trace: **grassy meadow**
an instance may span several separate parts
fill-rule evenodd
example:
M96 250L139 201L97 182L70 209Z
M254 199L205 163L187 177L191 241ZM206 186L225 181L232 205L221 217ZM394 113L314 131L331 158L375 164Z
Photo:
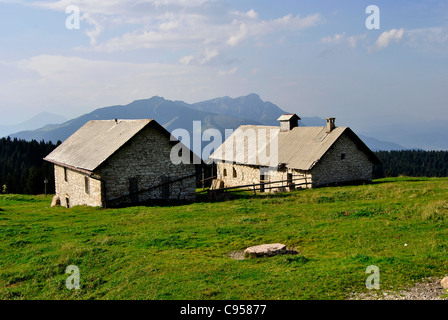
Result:
M351 292L366 292L366 267L376 264L380 271L380 290L397 290L429 276L440 277L448 274L448 178L396 178L377 180L368 185L333 187L297 191L283 194L253 196L251 192L236 192L229 201L209 202L201 195L194 204L171 206L143 206L114 209L79 207L70 208L50 207L51 196L0 195L0 299L178 299L182 300L241 299L297 300L304 299L347 299ZM297 255L283 255L267 258L237 260L230 258L229 253L263 243L282 243L297 251ZM80 290L66 289L66 268L75 264L80 270Z

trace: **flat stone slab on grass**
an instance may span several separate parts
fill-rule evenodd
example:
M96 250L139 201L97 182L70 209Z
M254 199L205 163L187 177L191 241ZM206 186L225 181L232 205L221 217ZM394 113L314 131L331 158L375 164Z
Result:
M278 244L266 244L254 246L248 248L244 250L244 252L245 256L250 257L260 257L267 256L269 257L274 256L278 254L282 254L287 252L286 250L286 246L282 244L276 243Z

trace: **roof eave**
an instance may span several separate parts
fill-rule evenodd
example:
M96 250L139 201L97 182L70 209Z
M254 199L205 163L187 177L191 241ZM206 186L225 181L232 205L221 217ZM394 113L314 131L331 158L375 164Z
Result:
M45 158L43 158L43 160L54 164L63 167L65 167L72 170L89 175L89 176L93 174L93 170L89 170L72 166L67 164L61 163L51 159Z

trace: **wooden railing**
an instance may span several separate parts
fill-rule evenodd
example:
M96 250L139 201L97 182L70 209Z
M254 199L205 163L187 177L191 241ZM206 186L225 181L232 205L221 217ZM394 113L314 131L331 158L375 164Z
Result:
M211 190L202 190L195 193L201 193L206 191L209 192L223 192L231 190L241 189L245 189L253 191L255 195L257 191L263 192L265 190L288 188L294 188L303 186L307 187L312 184L308 180L306 176L300 178L284 180L274 181L263 181L263 180L259 183L248 184L235 186L216 189ZM277 186L279 185L273 186L268 186L266 185L279 184L281 183L283 185ZM305 181L301 183L294 183L294 181Z

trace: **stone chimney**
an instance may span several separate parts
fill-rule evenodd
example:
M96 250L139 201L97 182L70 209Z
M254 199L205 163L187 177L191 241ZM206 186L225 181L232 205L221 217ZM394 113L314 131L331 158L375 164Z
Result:
M335 129L336 126L335 125L335 118L326 118L327 124L327 131L325 132L330 133Z
M280 132L286 132L291 130L294 128L299 126L298 123L298 121L302 119L295 114L285 114L281 116L276 120L280 121Z

